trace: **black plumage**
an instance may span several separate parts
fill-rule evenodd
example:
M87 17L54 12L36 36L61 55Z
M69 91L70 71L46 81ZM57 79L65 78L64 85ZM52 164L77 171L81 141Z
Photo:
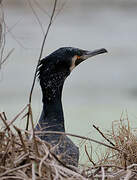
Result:
M68 77L74 67L76 66L86 59L95 55L107 52L105 49L101 49L93 51L88 51L70 47L64 47L57 50L48 56L41 60L39 65L38 72L38 76L40 81L40 85L42 90L43 100L42 98L43 104L43 108L41 116L38 123L36 127L36 130L48 131L54 131L65 132L64 119L62 104L61 97L62 99L62 91L65 79ZM39 136L42 140L44 140L48 142L53 146L55 146L54 151L55 154L59 156L61 161L67 165L71 165L78 166L79 154L79 150L77 146L72 142L72 140L65 135L55 134L43 134Z

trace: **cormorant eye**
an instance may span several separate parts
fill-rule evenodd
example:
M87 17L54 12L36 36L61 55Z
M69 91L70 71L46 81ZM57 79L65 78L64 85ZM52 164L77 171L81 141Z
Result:
M78 56L77 54L77 59L80 59L81 57L82 56Z

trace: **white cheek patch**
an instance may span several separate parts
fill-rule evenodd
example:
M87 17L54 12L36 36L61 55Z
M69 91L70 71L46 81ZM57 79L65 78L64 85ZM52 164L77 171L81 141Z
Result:
M70 69L71 72L75 67L75 63L77 59L77 55L75 55L72 59L72 63Z

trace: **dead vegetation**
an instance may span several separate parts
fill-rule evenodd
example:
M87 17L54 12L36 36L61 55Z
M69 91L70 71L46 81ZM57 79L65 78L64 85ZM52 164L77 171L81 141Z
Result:
M107 137L109 137L109 140L113 142L114 146L118 148L120 151L120 153L118 153L112 149L109 149L107 152L108 156L111 156L111 158L104 158L104 160L102 158L102 164L103 162L108 163L114 164L117 166L125 167L126 170L126 167L132 164L137 163L137 133L136 129L131 129L130 124L128 119L122 119L119 121L114 121L112 124L112 131L107 134Z
M4 49L5 51L6 39L6 26L4 18L4 13L2 5L2 0L0 0L0 71L3 65L12 53L14 50L14 48L12 48L9 52L5 54Z
M62 163L59 158L53 152L53 147L43 141L36 136L37 132L28 131L21 129L14 125L15 121L20 117L25 118L24 114L28 107L26 106L17 116L10 121L7 118L5 113L0 113L1 126L0 137L0 179L20 179L26 180L33 179L37 180L62 179L77 179L82 180L87 179L91 180L96 179L108 179L112 180L123 179L127 180L130 179L137 179L137 142L136 129L132 130L129 123L129 120L122 119L118 121L113 122L112 127L112 131L106 134L102 132L97 128L99 133L104 136L102 137L112 146L106 147L104 155L100 153L100 159L96 162L93 163L89 158L90 165L82 165L78 168L71 166L67 166ZM92 140L92 139L76 135L77 137L88 140ZM88 151L84 153L88 155ZM103 145L100 141L100 146ZM68 134L74 136L76 136L72 134Z
M123 179L127 180L128 179L137 179L137 130L136 128L132 129L130 126L130 122L127 115L126 114L126 118L123 114L120 119L120 120L112 122L112 130L107 132L102 132L95 126L94 126L96 129L102 136L107 142L117 149L117 151L112 148L106 148L104 153L102 153L98 154L99 159L98 161L92 169L95 170L94 168L97 167L96 170L100 168L100 175L95 176L99 178L103 178L103 176L109 179Z
M5 33L4 18L4 14L2 9L1 0L0 3L0 69L3 63L4 63L3 59L3 55L5 44Z

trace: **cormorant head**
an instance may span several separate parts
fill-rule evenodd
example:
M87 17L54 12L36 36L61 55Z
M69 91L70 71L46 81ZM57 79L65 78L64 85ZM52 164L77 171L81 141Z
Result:
M60 87L62 88L64 81L74 68L82 62L91 57L100 54L105 53L108 51L105 49L98 49L93 51L89 51L71 47L62 47L52 53L40 61L39 67L38 70L39 80L40 78L40 84L42 88L42 91L46 91L46 89L53 91L58 87ZM52 95L54 94L53 92Z

